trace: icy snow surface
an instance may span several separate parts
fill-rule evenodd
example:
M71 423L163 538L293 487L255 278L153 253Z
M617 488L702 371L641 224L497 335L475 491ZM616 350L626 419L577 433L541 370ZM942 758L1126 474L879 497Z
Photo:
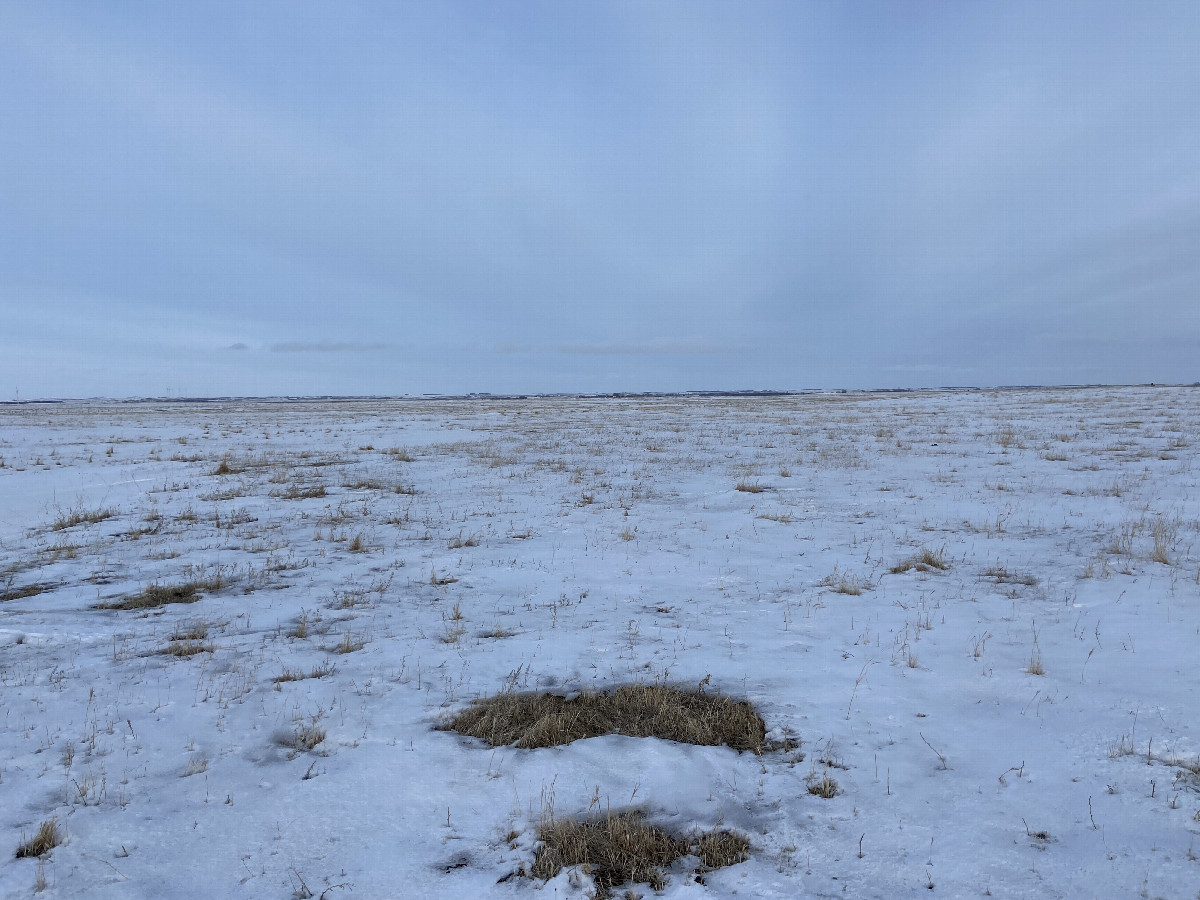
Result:
M533 860L539 816L633 806L678 831L724 825L750 838L752 858L696 881L685 863L672 869L663 897L1194 897L1200 885L1199 547L1200 390L1186 387L778 397L28 405L0 407L0 895L78 898L585 897L590 879L570 871L547 883L511 875ZM610 735L543 750L496 749L437 727L473 699L506 689L572 691L643 680L694 686L711 675L708 688L754 702L775 739L791 734L800 748L756 754ZM148 587L200 581L199 601L143 610L98 610ZM18 844L55 816L67 839L42 860L14 857ZM298 729L316 726L326 737L309 751L285 746ZM891 571L925 551L948 567ZM826 774L840 787L830 800L807 790ZM164 653L191 632L192 655Z

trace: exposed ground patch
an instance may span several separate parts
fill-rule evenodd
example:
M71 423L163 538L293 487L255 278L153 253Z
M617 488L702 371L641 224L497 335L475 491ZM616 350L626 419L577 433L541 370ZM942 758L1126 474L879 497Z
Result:
M719 695L664 686L634 684L601 693L584 693L570 699L549 693L505 693L478 701L448 723L446 728L485 740L492 746L511 745L529 749L567 744L576 740L608 734L619 734L635 737L654 737L702 746L726 745L738 750L763 751L766 725L750 703Z

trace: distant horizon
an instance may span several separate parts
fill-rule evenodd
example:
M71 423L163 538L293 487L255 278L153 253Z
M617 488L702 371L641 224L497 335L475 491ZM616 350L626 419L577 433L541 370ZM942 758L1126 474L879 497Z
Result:
M398 400L409 401L432 400L597 399L697 397L765 397L834 394L874 394L1105 389L1140 388L1200 388L1200 381L1188 382L1082 383L1040 384L950 385L919 387L835 388L807 388L785 389L761 388L727 389L701 389L674 391L585 391L497 393L482 391L460 393L374 394L150 395L9 398L0 401L0 406L86 402L133 403L188 403L266 401L357 401Z

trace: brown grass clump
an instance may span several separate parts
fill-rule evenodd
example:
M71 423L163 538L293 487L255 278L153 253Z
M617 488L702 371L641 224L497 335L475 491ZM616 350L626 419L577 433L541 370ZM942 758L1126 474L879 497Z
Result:
M275 677L274 681L278 683L296 681L312 678L319 679L332 674L337 670L330 661L326 661L321 664L313 667L307 673L300 669L285 667L280 675Z
M187 658L202 653L210 653L215 651L215 647L212 643L201 640L185 639L181 640L171 640L168 645L159 651L162 655L168 655L180 658Z
M54 817L43 822L33 837L24 841L16 848L15 858L25 858L40 857L62 843L64 835Z
M326 739L326 731L314 721L310 724L297 727L295 731L280 738L280 743L284 746L290 748L298 753L312 751Z
M23 586L0 591L0 602L6 602L25 598L37 595L57 587L58 585L51 583L32 583Z
M715 830L702 833L697 837L693 851L707 869L723 868L745 861L749 856L749 841L742 836L733 832Z
M193 581L171 585L152 584L146 587L142 592L111 603L99 604L96 609L116 609L129 610L155 608L170 604L194 603L201 599L200 590L218 590L222 580L218 577L202 581Z
M828 773L824 773L820 779L812 779L808 785L808 792L813 795L826 799L831 799L839 793L840 788L837 782Z
M117 515L119 511L114 508L98 508L90 510L79 508L62 513L50 526L51 531L62 531L81 524L94 524Z
M915 568L919 572L945 571L951 568L950 563L946 562L944 556L944 549L933 551L924 547L921 552L905 559L890 569L891 574L901 574Z
M612 888L624 884L648 883L655 890L662 890L668 882L663 870L681 857L693 854L699 857L705 870L743 862L748 856L749 844L745 838L728 831L710 831L691 838L677 836L646 822L638 811L627 811L583 820L549 820L540 827L538 836L541 843L530 871L532 877L547 879L554 877L566 866L579 866L594 877L597 898L611 897Z
M633 737L654 737L702 746L727 745L737 750L763 751L766 725L750 703L714 694L687 691L663 685L634 685L602 693L584 693L570 699L555 694L505 693L478 701L447 724L449 729L487 741L491 746L515 745L527 749L563 745L576 740L608 734L620 734Z
M322 484L307 486L294 484L281 491L276 492L272 492L271 496L291 500L295 500L323 498L327 495L326 487Z
M764 492L766 489L762 484L755 482L739 481L735 487L737 491L742 492L755 494Z
M1001 565L994 565L983 571L983 576L994 579L997 583L1030 586L1035 586L1039 582L1035 575L1011 572Z

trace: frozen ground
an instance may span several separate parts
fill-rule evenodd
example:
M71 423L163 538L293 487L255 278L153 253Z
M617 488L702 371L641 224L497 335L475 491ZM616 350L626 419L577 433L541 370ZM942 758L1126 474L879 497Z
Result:
M679 830L722 823L750 837L752 859L696 882L683 867L672 873L665 897L1195 897L1200 886L1200 708L1196 663L1200 640L1200 389L1149 388L721 399L67 405L0 407L0 896L95 897L583 897L589 880L567 871L549 883L507 876L532 859L537 821L551 803L558 816L633 805ZM570 690L647 679L693 686L711 676L708 688L753 701L774 733L801 739L801 749L756 754L610 735L543 750L493 749L435 726L472 699L508 688ZM148 587L207 581L199 601L140 611L96 609ZM42 860L13 857L18 844L55 816L67 839ZM309 752L283 746L299 729L316 726L326 737ZM892 572L923 552L948 567ZM839 785L829 800L807 790L826 775Z

